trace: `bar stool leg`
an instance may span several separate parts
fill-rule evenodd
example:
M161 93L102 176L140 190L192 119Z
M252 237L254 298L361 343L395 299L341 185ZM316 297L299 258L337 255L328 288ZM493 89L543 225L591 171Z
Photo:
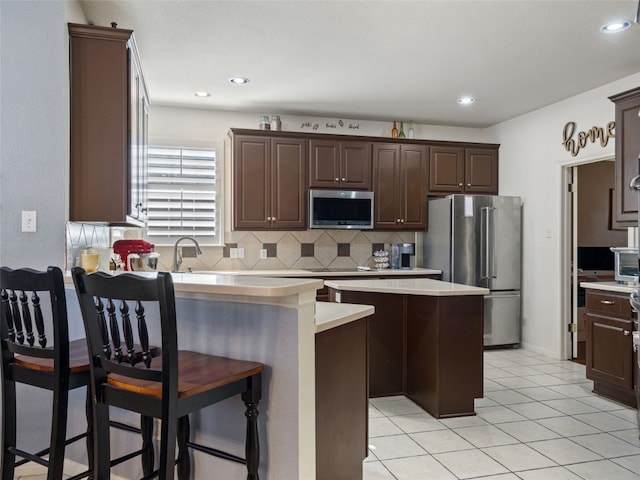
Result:
M178 454L178 480L187 480L190 478L191 470L189 451L187 446L190 436L190 423L189 416L186 415L178 419L178 430L177 434Z
M261 376L257 375L249 379L249 389L242 393L242 399L247 407L245 414L247 421L245 452L248 473L247 480L258 480L259 456L259 439L257 422L258 414L257 406L261 396Z
M141 433L143 442L142 447L142 452L141 456L142 462L143 474L146 476L152 473L154 468L154 449L152 437L153 437L153 417L141 415Z
M9 452L9 447L15 447L16 439L16 396L15 383L11 381L3 381L3 398L4 404L2 410L2 450L1 454L2 464L2 479L13 479L15 467L15 455Z
M56 382L58 386L53 392L53 403L52 422L50 446L48 476L48 480L58 480L63 478L65 446L66 435L68 396L68 385L64 385L63 381L60 380Z
M91 473L88 478L90 480L94 479L93 473L94 461L94 438L93 415L91 393L91 389L90 385L86 385L86 395L85 412L87 424L86 448L87 450L88 466Z

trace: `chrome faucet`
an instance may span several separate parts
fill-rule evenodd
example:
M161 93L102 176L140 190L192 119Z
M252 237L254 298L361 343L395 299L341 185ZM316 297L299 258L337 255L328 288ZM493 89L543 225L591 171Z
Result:
M192 237L188 236L184 236L177 239L174 246L173 259L172 268L172 272L177 273L183 260L181 252L182 251L178 252L178 247L179 243L183 240L188 240L192 241L195 245L197 254L202 254L200 247L196 239Z

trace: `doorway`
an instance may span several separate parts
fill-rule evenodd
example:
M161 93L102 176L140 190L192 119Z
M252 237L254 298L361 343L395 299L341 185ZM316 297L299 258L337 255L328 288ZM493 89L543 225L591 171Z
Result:
M565 357L584 364L586 360L586 351L585 347L586 335L584 318L585 308L585 296L584 289L580 288L580 282L589 281L614 281L613 254L609 248L613 246L626 246L628 242L628 229L616 227L615 218L615 165L613 157L599 160L564 166L563 177L566 187L563 200L564 234L565 271L563 275L566 326Z

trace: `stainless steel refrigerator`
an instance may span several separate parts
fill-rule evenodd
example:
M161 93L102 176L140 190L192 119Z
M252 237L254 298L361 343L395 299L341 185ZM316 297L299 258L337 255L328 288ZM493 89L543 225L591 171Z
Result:
M488 288L491 293L484 297L484 346L517 345L521 342L521 222L522 203L519 197L456 194L441 198L428 200L428 228L424 236L423 247L423 266L442 270L442 279L451 282Z

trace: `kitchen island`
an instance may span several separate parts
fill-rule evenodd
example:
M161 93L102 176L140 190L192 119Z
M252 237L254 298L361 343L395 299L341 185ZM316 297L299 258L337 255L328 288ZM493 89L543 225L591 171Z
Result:
M344 280L325 280L332 301L354 304L367 304L375 306L375 314L367 318L369 369L369 396L374 397L404 394L436 418L474 415L474 398L483 397L483 296L489 293L488 289L428 279L404 279Z
M266 366L263 376L263 397L258 408L261 457L259 471L261 478L313 480L332 478L316 471L316 457L320 466L331 463L331 458L323 458L327 450L316 449L316 415L323 415L324 437L344 420L335 416L341 410L329 402L340 402L358 416L350 445L332 445L352 452L345 461L358 469L366 455L366 388L354 389L349 397L340 396L339 388L329 383L323 395L324 403L316 402L316 368L324 368L322 375L330 382L336 369L355 372L366 386L366 369L354 370L333 364L327 367L316 364L316 335L345 335L362 343L366 332L357 326L359 320L373 313L373 307L361 305L343 306L316 304L315 298L317 289L322 287L322 280L236 275L194 274L173 274L179 327L179 348L263 362ZM245 428L243 403L236 398L230 398L195 416L192 420L192 434L199 442L243 457ZM218 478L243 478L246 474L245 466L195 453L193 457L194 478L209 478L208 472L215 472ZM135 449L136 436L113 432L114 454ZM117 467L114 478L141 478L139 462L131 461ZM70 318L81 319L72 283L68 276L67 300ZM157 344L160 340L158 332L150 332L150 341ZM361 350L360 365L366 365L366 350ZM135 424L135 415L120 419ZM358 360L352 356L343 357L350 362ZM155 273L137 273L148 277ZM357 378L346 379L355 384Z

